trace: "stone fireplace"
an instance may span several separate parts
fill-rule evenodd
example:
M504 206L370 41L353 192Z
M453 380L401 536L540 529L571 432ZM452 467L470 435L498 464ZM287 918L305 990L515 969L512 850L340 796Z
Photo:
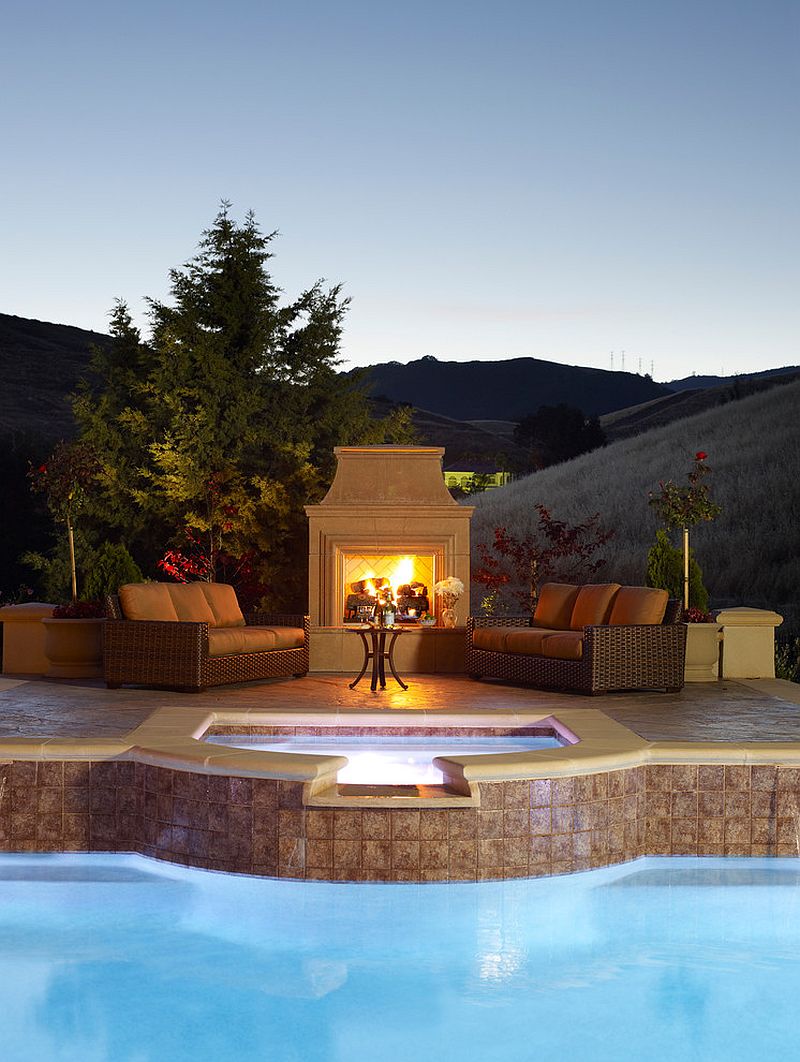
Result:
M461 579L466 589L457 606L457 625L464 625L469 605L470 555L470 522L474 507L461 506L449 495L442 473L442 447L377 446L379 447L336 447L337 471L329 492L320 504L305 507L309 520L309 606L312 626L318 633L312 640L312 669L314 664L314 643L323 646L319 633L327 630L328 647L322 651L317 670L348 670L357 660L357 638L342 636L348 625L365 615L357 606L367 604L369 590L362 585L378 579L392 584L395 592L402 588L403 622L412 638L403 638L402 657L410 657L405 665L418 670L436 670L425 660L433 654L433 644L424 643L419 636L453 634L437 628L425 630L416 626L415 619L425 604L436 615L440 606L433 593L434 583L450 575ZM337 657L343 654L346 659L337 667Z

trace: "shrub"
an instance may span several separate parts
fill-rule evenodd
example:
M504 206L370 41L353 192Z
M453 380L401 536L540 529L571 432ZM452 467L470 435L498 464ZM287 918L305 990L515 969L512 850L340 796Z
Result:
M646 586L668 590L671 597L683 599L683 555L681 550L673 546L664 528L659 528L656 532L655 542L648 553L646 579ZM689 570L689 600L690 608L695 608L705 613L708 609L709 596L703 582L702 572L695 558L693 550L690 549Z
M777 678L800 683L800 637L793 640L785 640L776 642L775 653L775 673Z
M90 568L84 580L84 599L101 599L108 594L116 594L121 585L143 581L143 574L123 543L104 541L94 554Z

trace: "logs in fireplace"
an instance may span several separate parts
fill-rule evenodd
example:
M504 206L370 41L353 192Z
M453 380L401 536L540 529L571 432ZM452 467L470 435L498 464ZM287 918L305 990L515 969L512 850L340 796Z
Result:
M430 610L427 586L420 582L412 582L399 585L395 591L388 578L360 579L349 586L350 593L346 597L344 623L365 622L371 619L377 603L394 604L397 623L415 624L419 617Z

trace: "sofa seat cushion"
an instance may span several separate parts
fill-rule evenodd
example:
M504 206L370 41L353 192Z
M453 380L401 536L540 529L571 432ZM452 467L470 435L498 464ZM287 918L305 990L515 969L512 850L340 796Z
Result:
M580 587L572 614L569 626L573 631L579 630L588 625L600 625L607 624L609 619L615 598L621 587L616 583L608 584L588 584Z
M662 624L668 601L667 590L644 587L631 587L623 586L616 595L608 623L613 625L622 624Z
M234 588L226 583L204 583L191 584L201 588L214 619L214 625L218 627L240 627L245 625L245 619L241 611Z
M546 628L553 630L566 630L570 628L571 618L580 588L571 584L547 583L542 586L540 592L534 615L533 623L535 627Z
M484 651L495 652L503 652L506 648L506 641L509 630L507 627L478 627L473 630L472 641L473 647Z
M246 627L218 627L209 630L209 655L214 657L303 647L305 634L302 628L284 627Z
M178 622L178 616L170 592L170 585L163 583L137 583L124 585L119 588L119 599L123 614L127 620L145 620Z
M583 639L581 633L577 631L550 633L543 638L543 653L544 657L568 660L581 660L583 653Z
M542 654L543 650L543 642L546 637L555 633L551 630L544 629L528 628L509 631L506 638L506 651L531 655Z

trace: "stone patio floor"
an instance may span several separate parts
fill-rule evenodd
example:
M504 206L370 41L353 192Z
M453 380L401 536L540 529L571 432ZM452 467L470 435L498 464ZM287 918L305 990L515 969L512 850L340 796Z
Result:
M257 709L298 712L325 712L344 717L350 711L390 709L453 714L492 710L539 710L556 713L561 708L598 710L650 741L674 740L691 742L800 741L800 685L777 680L722 681L687 685L679 694L639 692L587 697L553 693L489 681L475 682L462 675L405 675L410 687L404 692L389 678L386 691L372 693L366 680L354 691L348 688L349 675L314 673L301 680L283 679L216 688L200 695L132 688L108 691L100 681L63 682L0 676L0 737L122 737L160 708L168 705L215 710Z

